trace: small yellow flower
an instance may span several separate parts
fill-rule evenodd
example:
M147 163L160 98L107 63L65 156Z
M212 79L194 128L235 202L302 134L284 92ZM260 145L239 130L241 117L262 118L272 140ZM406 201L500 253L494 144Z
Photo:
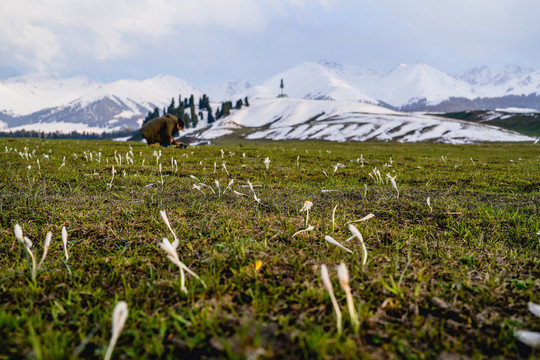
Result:
M255 270L258 271L260 270L258 269L260 269L262 265L262 261L258 260L255 263Z

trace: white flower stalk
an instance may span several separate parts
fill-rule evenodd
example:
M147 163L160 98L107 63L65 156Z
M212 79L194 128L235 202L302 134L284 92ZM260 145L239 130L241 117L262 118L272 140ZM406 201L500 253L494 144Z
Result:
M322 263L321 268L321 277L324 287L328 292L331 299L334 310L336 314L336 323L339 335L342 331L342 314L334 294L333 288L328 272L326 265Z
M52 237L52 233L49 231L46 235L46 237L44 243L44 248L42 257L40 261L37 266L37 270L35 271L39 271L45 259L50 246L50 244Z
M14 228L14 232L16 237L23 245L25 249L29 255L31 260L31 278L34 283L36 279L37 274L43 263L46 257L50 244L52 237L52 233L50 232L47 233L44 243L44 251L41 259L39 263L40 264L36 264L36 258L32 248L33 245L31 240L24 236L23 235L22 230L17 223Z
M247 181L248 186L252 193L255 201L261 204L262 204L261 200L257 197L256 193L254 192L253 185L250 181Z
M31 269L31 277L34 282L37 273L36 268L37 268L36 261L34 254L32 250L32 243L27 237L23 237L22 243L25 248L31 259L32 268Z
M222 164L222 168L225 172L227 175L228 177L229 175L226 165L225 161L223 161Z
M330 236L326 235L325 238L325 240L331 244L336 246L350 253L353 253L353 251L342 245Z
M264 163L265 165L267 170L269 169L270 161L269 157L267 157L264 159Z
M211 190L213 194L217 194L216 193L213 188L201 182L200 184L199 182L199 186L204 187L205 187Z
M161 181L162 187L164 183L164 182L162 170L162 166L160 162L159 165L159 170Z
M297 235L301 234L301 233L314 230L314 226L311 226L311 225L305 229L300 230L293 234L291 238L293 238Z
M68 261L69 257L67 249L67 235L68 237L67 231L65 227L66 226L63 226L61 231L62 237L62 241L65 255L66 261Z
M395 180L396 176L392 177L391 175L387 173L386 175L388 179L389 178L392 185L397 192L397 198L399 198L399 191L396 184Z
M531 313L538 317L540 317L540 305L536 304L532 302L529 302L528 304L528 308Z
M332 218L332 231L336 230L335 229L335 213L338 206L339 205L335 205L334 209L333 207Z
M162 242L158 244L161 248L167 252L167 257L171 262L179 267L181 279L181 291L186 294L189 292L185 286L185 276L184 269L176 251L176 247L171 244L167 238L163 238Z
M515 335L518 340L532 348L536 349L540 349L540 333L526 330L517 330L516 332L515 330Z
M307 200L304 203L303 207L299 210L302 212L306 211L306 217L305 224L306 228L308 226L309 218L309 210L312 208L313 204L311 201Z
M206 283L182 262L180 260L177 252L175 247L171 244L167 238L163 238L162 242L158 244L162 249L166 251L168 259L174 264L178 266L180 270L181 276L181 289L186 295L188 292L185 286L185 276L184 271L191 275L200 281L206 289Z
M218 197L221 197L221 190L219 181L216 178L215 183L216 187L218 191Z
M299 162L300 156L298 155L296 160L297 166L298 168L299 166Z
M179 241L174 231L171 226L167 216L166 212L162 210L160 210L160 215L163 220L175 239L172 244L172 245L176 251L176 249L178 246L179 245Z
M115 173L116 175L116 171L113 164L112 166L112 171L111 169L112 177L110 183L108 184L108 188L111 189L112 187L113 182L114 178Z
M445 165L447 164L446 157L441 155L441 158Z
M514 332L518 340L534 349L540 349L540 333L526 330L518 330ZM530 302L528 304L528 308L531 313L540 318L540 305Z
M349 224L353 223L366 221L374 217L375 215L372 213L369 214L360 219L355 220L347 222L347 224ZM349 239L348 241L350 241Z
M223 194L224 195L227 190L231 188L230 187L234 184L234 179L231 179L228 184L226 188L224 189Z
M359 322L354 303L351 290L349 283L349 276L347 268L344 263L340 263L337 268L337 273L340 284L342 288L346 295L348 309L352 325L356 334L359 329Z
M427 201L426 199L427 204L430 209L430 212L433 212L432 205L431 207L430 197L427 197Z
M233 192L234 194L239 196L248 197L248 195L241 193L235 190L233 190Z
M372 172L368 174L374 181L376 184L382 184L383 182L383 180L379 170L375 167Z
M25 245L25 243L22 230L20 226L17 223L14 227L14 232L17 239L18 240Z
M115 306L112 316L112 333L110 341L104 359L108 360L111 358L113 350L115 346L121 332L128 317L129 313L127 303L124 301L119 301Z
M353 234L360 242L362 246L362 250L363 254L362 263L363 267L367 262L367 257L368 255L363 238L361 234L355 226L351 224L349 224L348 228Z
M336 171L337 173L338 168L344 168L345 166L344 164L338 163L335 166L334 164L334 168L333 175L335 175Z
M194 185L192 187L197 190L203 194L206 194L202 191L202 187L196 184L192 184Z
M190 175L190 179L191 178L200 183L200 180L196 177L194 175Z
M364 198L366 198L367 194L368 187L367 184L364 184Z

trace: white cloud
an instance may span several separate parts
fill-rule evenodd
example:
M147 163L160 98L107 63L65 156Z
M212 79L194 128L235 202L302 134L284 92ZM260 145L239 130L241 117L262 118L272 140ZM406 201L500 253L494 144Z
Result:
M327 8L333 5L337 0L319 0L312 2L305 0L196 0L175 1L171 0L48 0L44 1L32 0L1 0L0 5L0 39L2 44L0 50L4 54L13 54L17 61L37 69L42 69L59 60L68 50L87 54L101 60L129 56L138 47L127 39L150 39L177 38L180 42L185 28L212 26L235 32L261 32L265 29L269 17L275 14L284 14L315 5Z
M540 31L540 23L534 18L540 11L540 2L536 0L380 0L376 2L369 0L0 0L0 69L40 70L61 72L66 69L79 73L90 67L114 74L118 67L125 68L128 61L136 72L144 65L158 71L180 68L179 59L192 72L195 66L203 74L209 66L214 68L238 64L242 73L248 67L264 69L274 66L292 66L301 61L325 58L372 66L388 66L401 62L424 61L437 66L475 61L475 65L488 64L491 59L508 59L511 53L517 60L530 59L529 63L538 63L537 35ZM169 53L169 59L152 54L162 50ZM219 53L219 63L214 57Z

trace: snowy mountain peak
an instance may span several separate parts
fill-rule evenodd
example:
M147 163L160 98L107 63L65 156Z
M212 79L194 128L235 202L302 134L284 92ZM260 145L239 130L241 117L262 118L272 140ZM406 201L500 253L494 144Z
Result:
M334 61L328 60L320 60L316 63L319 65L321 65L326 68L335 70L340 71L344 69L344 66L341 64Z
M238 94L242 94L248 92L253 86L252 84L246 81L241 81L233 80L218 84L211 84L205 85L201 87L202 92L206 94L212 101L223 102L238 97Z
M472 68L456 76L459 79L467 82L473 85L486 86L503 86L514 79L523 77L532 72L534 70L527 68L523 68L517 65L506 65L501 68L493 68L486 66L481 66Z
M284 92L288 97L301 99L330 100L347 100L360 101L370 103L379 103L376 99L368 95L345 79L340 76L335 70L335 66L329 68L327 63L306 62L294 68L273 76L262 84L262 87L274 92L276 97L280 92L280 88L281 78L284 82Z
M463 97L472 98L476 96L475 92L471 86L463 81L458 80L424 63L418 62L412 65L400 64L392 70L378 82L372 92L377 98L397 107L403 105L425 100L427 104L431 104L438 103L446 99L453 97Z

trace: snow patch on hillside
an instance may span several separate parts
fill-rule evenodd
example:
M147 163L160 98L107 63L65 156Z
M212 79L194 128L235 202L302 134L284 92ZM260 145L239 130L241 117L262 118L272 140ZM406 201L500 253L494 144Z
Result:
M343 142L348 141L364 141L368 140L410 142L428 141L461 144L482 142L515 141L533 141L533 138L490 126L432 116L397 112L374 105L348 101L322 101L291 99L274 99L270 100L254 100L251 106L235 111L229 116L212 124L209 128L197 136L200 139L212 139L230 134L240 128L249 128L253 131L245 137L249 139L296 140L316 139Z

